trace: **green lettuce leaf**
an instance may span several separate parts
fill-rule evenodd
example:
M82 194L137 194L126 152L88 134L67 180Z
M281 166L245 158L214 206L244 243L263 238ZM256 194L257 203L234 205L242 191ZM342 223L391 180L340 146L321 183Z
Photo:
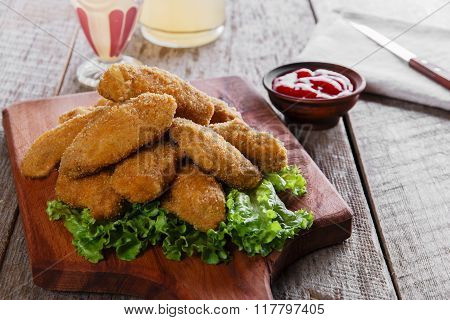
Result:
M313 214L303 209L295 211L288 210L276 193L276 189L269 179L263 179L260 185L253 190L245 193L239 190L233 189L228 193L227 200L228 215L227 232L231 237L232 242L236 244L240 250L244 251L250 255L260 254L266 256L271 253L274 249L281 250L286 240L294 237L300 230L304 230L311 227L313 220Z
M231 242L250 255L260 254L266 256L274 250L281 250L286 240L292 238L300 231L311 227L314 215L306 210L289 211L276 193L289 190L297 196L306 194L306 181L297 167L290 166L276 173L267 174L258 187L252 190L241 191L234 189L227 190L227 219L214 230L203 232L197 230L191 225L166 212L156 201L145 204L127 204L121 217L113 220L101 222L91 217L89 209L75 209L60 201L50 201L46 210L50 220L62 220L64 225L73 237L72 242L78 253L94 264L103 259L103 250L112 248L120 259L130 261L149 246L161 244L165 257L172 260L178 260L198 254L205 263L214 264L229 261L231 257L226 245Z
M185 256L191 256L194 254L199 254L204 262L210 264L215 264L228 261L230 258L230 254L225 248L227 241L225 237L225 223L222 222L217 230L210 229L206 233L196 230L189 224L175 217L170 218L166 232L166 236L163 241L162 247L166 258L179 261Z
M107 248L113 248L120 259L129 261L135 259L140 252L147 248L148 244L155 245L159 242L163 234L165 234L167 227L167 221L166 212L159 208L159 204L155 202L144 205L136 204L131 205L130 207L120 219L103 222L97 221L92 218L88 209L75 209L60 201L54 201L48 202L47 213L51 220L63 220L64 225L73 237L72 243L80 255L84 257L89 261L95 263L103 259L103 250Z
M287 166L278 172L266 174L265 178L271 182L274 188L277 192L281 192L285 191L290 190L294 195L299 196L305 195L307 191L306 184L306 179L302 175L299 168L296 166Z
M191 256L198 253L205 263L212 264L228 261L230 257L229 252L225 249L226 241L223 222L217 230L210 230L206 233L196 230L192 226L161 209L158 202L152 202L144 205L140 204L131 204L120 219L104 222L99 222L92 218L88 209L75 209L60 201L49 201L47 211L50 220L63 220L66 228L73 236L72 242L78 253L89 261L95 263L103 259L103 249L113 248L120 259L129 261L135 259L139 253L146 249L148 245L156 245L162 242L163 251L166 257L173 260L180 260L185 256Z

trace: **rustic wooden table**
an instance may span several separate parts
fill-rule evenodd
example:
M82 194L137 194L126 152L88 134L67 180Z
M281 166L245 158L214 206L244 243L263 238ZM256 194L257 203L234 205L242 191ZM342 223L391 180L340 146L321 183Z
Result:
M291 126L309 153L354 211L353 235L345 243L318 251L303 258L287 270L273 285L274 297L282 299L450 299L450 165L450 113L392 99L365 95L355 108L335 128L326 131L310 132ZM218 41L202 48L175 50L155 46L145 41L137 33L126 51L147 64L160 66L189 79L236 75L246 78L262 92L261 77L266 71L283 63L293 61L306 44L317 20L332 18L332 9L342 6L339 0L266 0L234 0L228 2L226 31ZM90 52L68 1L50 0L35 1L17 0L0 0L0 106L4 107L15 101L85 91L75 80L75 69ZM130 297L104 294L50 292L35 286L32 282L21 221L18 217L18 209L3 132L0 131L0 210L2 221L0 228L0 299L126 299ZM413 23L427 17L423 22L449 27L450 6L448 1L352 1L345 1L346 8L407 20Z

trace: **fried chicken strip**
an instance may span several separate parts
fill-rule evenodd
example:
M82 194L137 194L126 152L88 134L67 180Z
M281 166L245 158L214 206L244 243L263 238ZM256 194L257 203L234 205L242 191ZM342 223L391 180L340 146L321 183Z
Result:
M138 151L137 153L117 164L111 179L112 186L116 192L120 194L130 202L142 203L153 200L163 193L170 183L175 179L176 173L177 151L174 146L168 143L162 143L155 146Z
M221 100L216 98L211 97L211 101L213 102L214 106L214 113L211 119L210 124L219 123L230 121L237 118L240 119L242 118L241 114L237 111L237 109L228 105L228 104Z
M109 106L116 105L117 103L113 101L102 97L103 98L101 98L96 102L95 106Z
M104 107L99 107L93 112L78 116L65 122L57 127L46 132L36 139L27 152L24 157L21 164L21 171L24 176L35 178L39 178L47 176L54 167L59 163L64 152L76 137L88 123L98 118L107 113L107 109Z
M195 88L175 75L155 67L141 67L137 68L133 66L124 64L114 64L104 73L98 87L98 92L105 98L118 102L125 101L146 92L162 94L169 94L175 98L178 106L176 112L176 116L186 118L202 125L208 125L214 112L214 106L209 97L204 93Z
M197 229L205 232L210 229L215 229L221 221L225 221L225 197L221 186L213 177L202 172L195 166L191 164L182 168L176 178L171 189L164 197L162 204L163 208L176 215L181 219L191 224Z
M104 167L118 162L145 144L153 143L159 140L172 123L177 106L174 98L168 95L145 93L122 105L109 107L108 112L97 120L90 123L79 133L64 153L61 160L60 171L72 178L78 178L95 172Z
M270 134L265 132L258 132L250 127L241 120L236 119L228 122L209 125L213 130L234 146L247 158L259 167L262 172L267 173L278 171L287 166L287 151L281 142Z
M58 120L60 124L65 122L77 116L84 115L91 112L92 110L93 112L96 107L104 107L116 105L118 104L110 100L104 98L100 98L96 103L95 105L91 106L83 106L77 107L61 115Z
M110 183L111 173L107 171L103 171L93 175L77 179L72 179L65 175L60 173L56 183L56 198L74 207L89 208L93 217L97 220L111 218L119 214L121 207L121 196L114 191Z
M93 111L96 108L93 106L79 106L81 107L77 107L61 115L58 119L59 123L61 124L68 121L69 120L75 118L75 117L85 115Z
M201 126L189 120L175 117L170 132L171 139L177 143L180 150L204 171L216 177L226 183L227 185L241 189L246 189L255 187L261 179L261 175L257 168L247 159L238 150L210 128Z

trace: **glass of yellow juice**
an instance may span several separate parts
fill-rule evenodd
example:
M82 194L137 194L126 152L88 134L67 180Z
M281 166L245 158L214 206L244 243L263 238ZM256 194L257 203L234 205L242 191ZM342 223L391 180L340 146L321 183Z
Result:
M174 48L187 48L200 46L211 42L217 39L222 33L224 29L225 17L225 0L145 0L140 17L141 31L144 37L149 41L158 45Z

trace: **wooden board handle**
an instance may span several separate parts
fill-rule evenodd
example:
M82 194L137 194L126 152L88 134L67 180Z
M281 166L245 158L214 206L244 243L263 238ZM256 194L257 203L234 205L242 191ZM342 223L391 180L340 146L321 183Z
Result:
M436 82L440 84L449 90L450 90L450 72L430 62L425 59L419 58L413 58L409 61L409 65L416 70L420 72Z

